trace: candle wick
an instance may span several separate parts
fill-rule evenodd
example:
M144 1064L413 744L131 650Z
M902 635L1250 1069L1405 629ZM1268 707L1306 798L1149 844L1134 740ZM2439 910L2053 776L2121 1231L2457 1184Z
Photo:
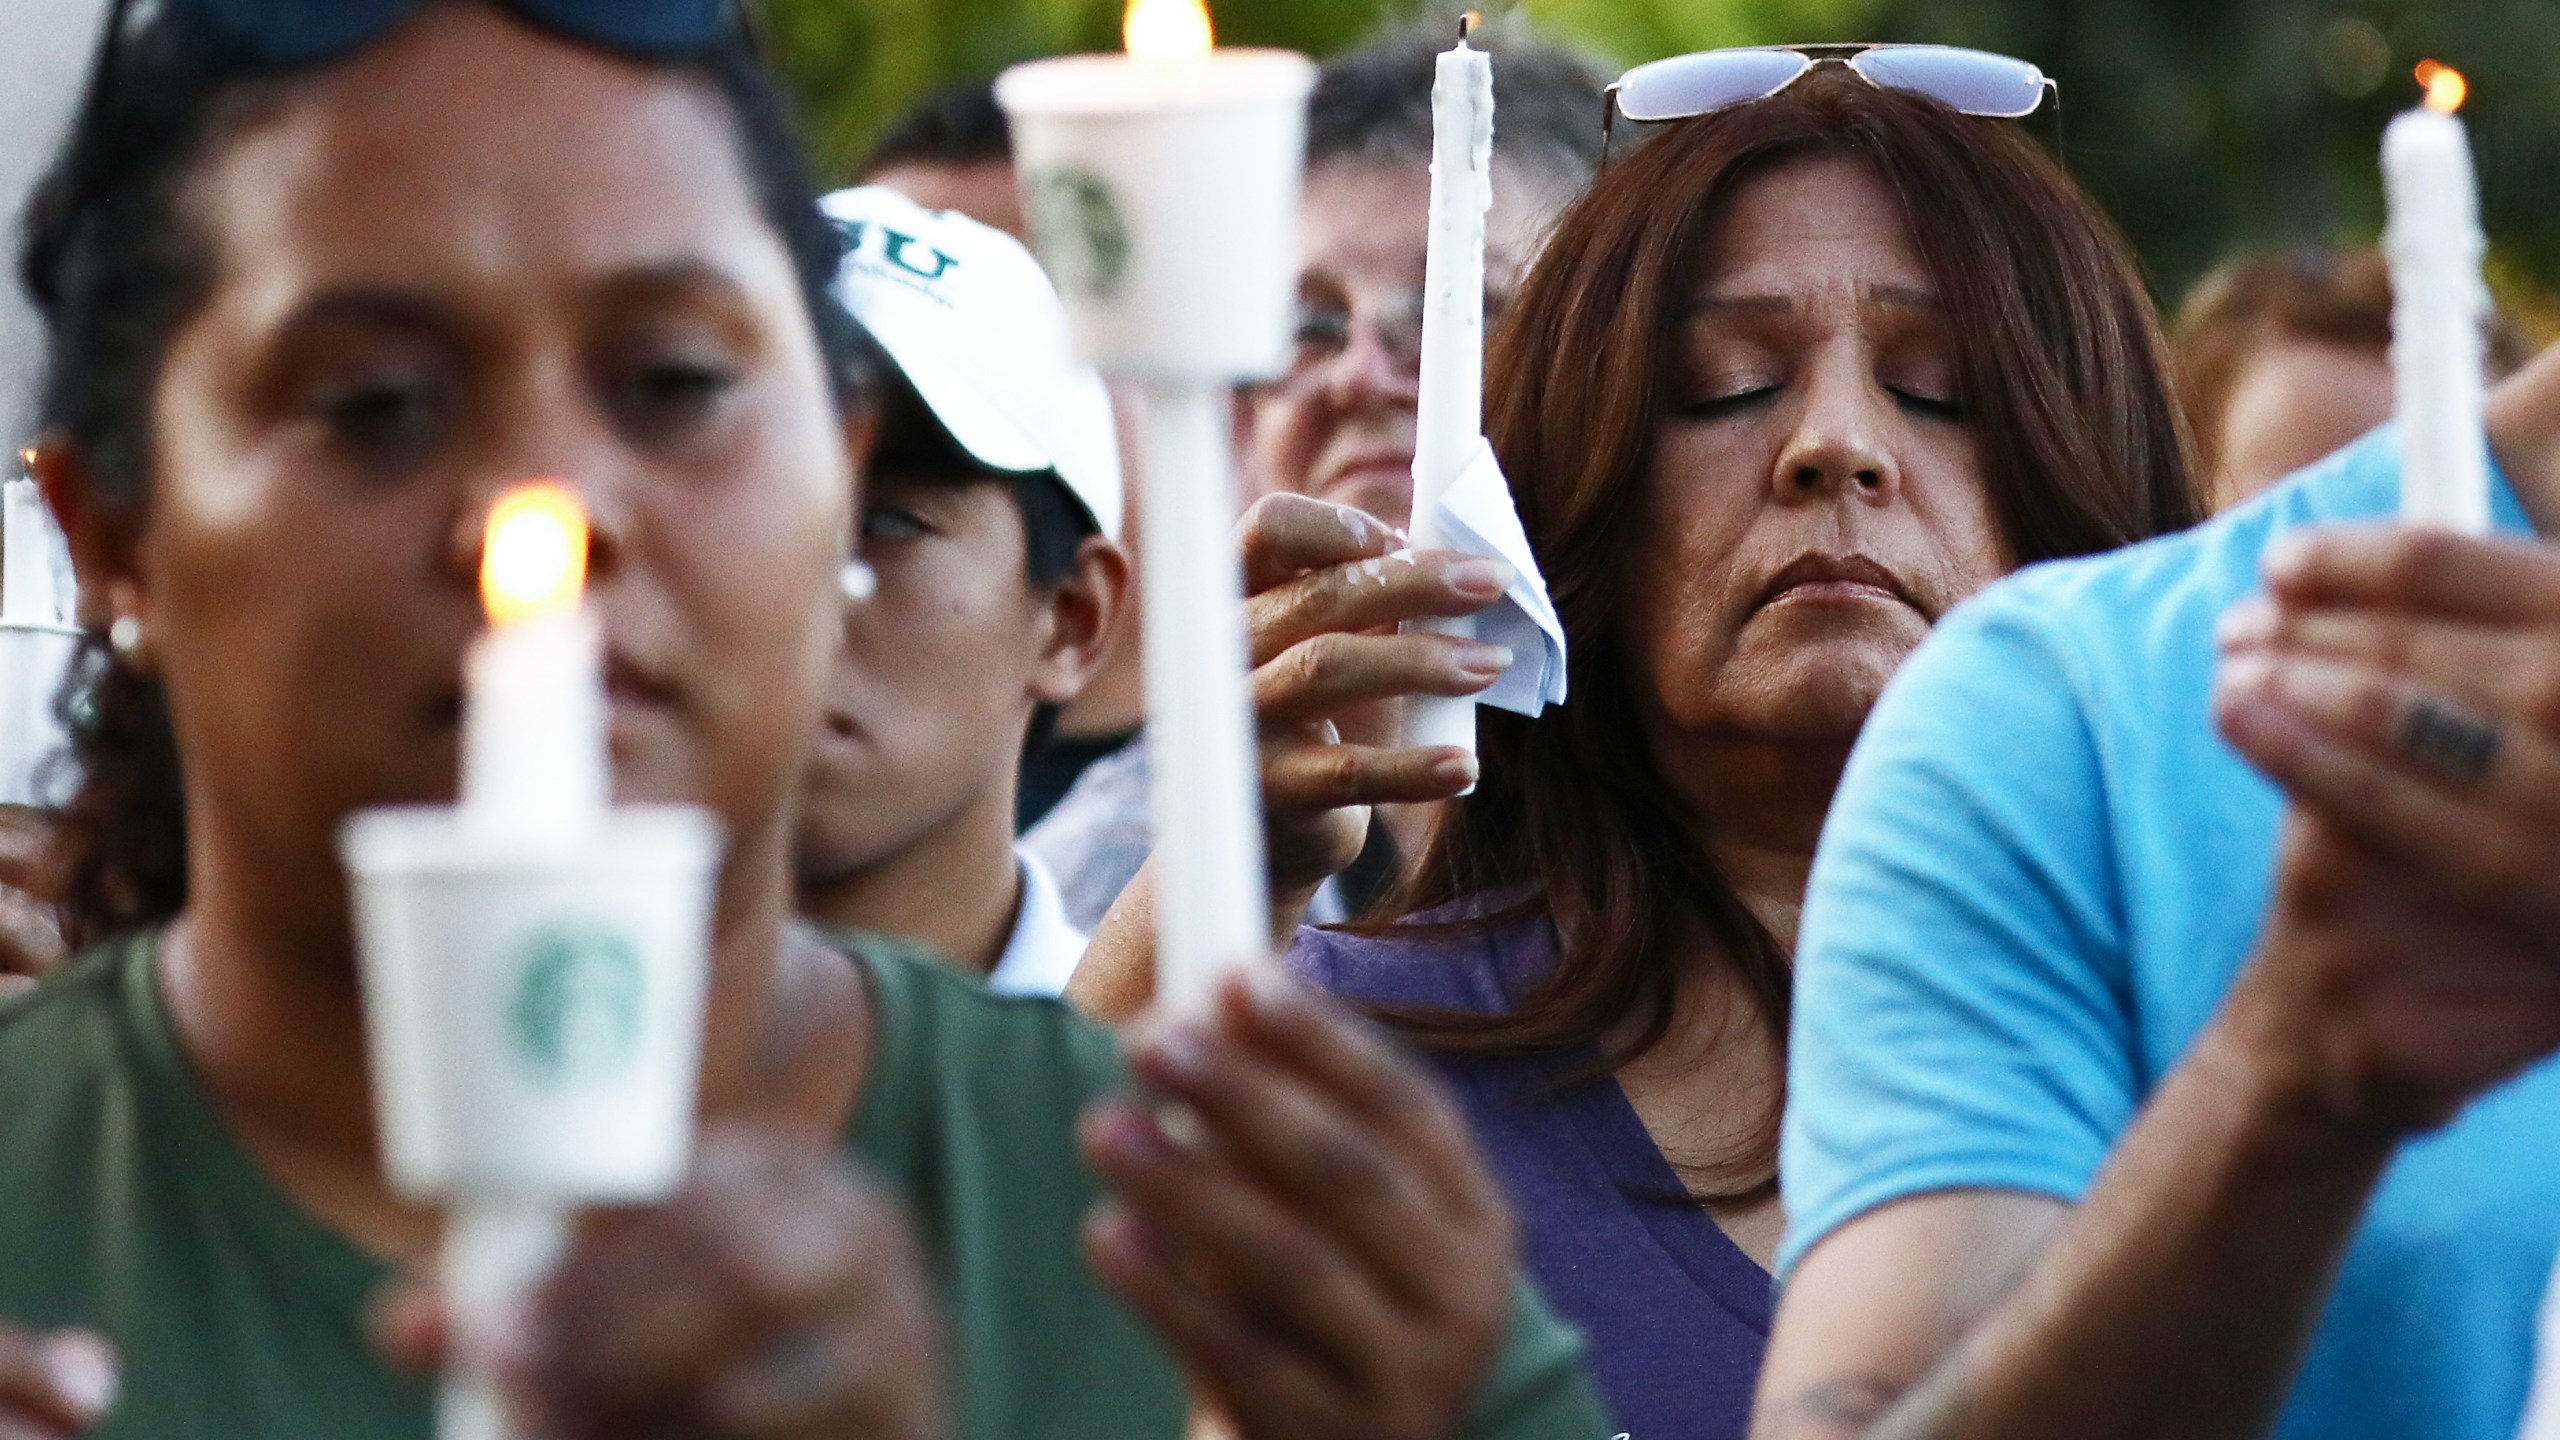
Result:
M1472 32L1480 22L1480 13L1472 10L1462 13L1459 19L1459 43L1465 46L1471 37Z

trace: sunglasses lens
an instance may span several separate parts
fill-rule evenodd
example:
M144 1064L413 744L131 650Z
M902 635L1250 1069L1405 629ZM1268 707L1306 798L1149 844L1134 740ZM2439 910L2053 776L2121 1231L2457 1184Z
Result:
M728 32L733 0L512 0L516 7L534 20L571 37L616 50L641 54L697 50L711 45Z
M2013 58L1970 49L1911 46L1882 48L1857 55L1850 64L1877 86L1923 94L1963 113L1979 117L2020 118L2033 113L2041 103L2047 81L2037 66Z
M1674 120L1700 115L1772 95L1803 74L1812 62L1796 52L1771 49L1734 49L1679 56L1640 66L1623 75L1617 85L1617 107L1627 119L1639 122Z
M254 65L288 67L321 61L352 50L391 26L414 7L416 0L167 0L164 20L192 52Z

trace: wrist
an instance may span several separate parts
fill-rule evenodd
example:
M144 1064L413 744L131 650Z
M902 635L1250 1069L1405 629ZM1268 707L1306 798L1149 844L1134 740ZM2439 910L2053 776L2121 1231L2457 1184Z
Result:
M2244 980L2196 1043L2187 1064L2220 1097L2251 1146L2292 1161L2330 1160L2354 1166L2380 1163L2416 1127L2367 1101L2360 1088L2345 1081L2319 1056L2312 1019L2261 994Z

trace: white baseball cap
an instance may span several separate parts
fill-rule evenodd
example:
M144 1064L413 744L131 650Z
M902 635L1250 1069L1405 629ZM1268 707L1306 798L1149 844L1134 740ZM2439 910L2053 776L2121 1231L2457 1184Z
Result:
M883 348L953 440L973 459L996 471L1018 474L1055 473L1105 536L1118 537L1124 504L1118 436L1108 393L1097 371L1077 358L1070 346L1065 309L1035 257L1011 236L956 213L929 211L892 189L871 185L829 195L821 205L845 236L847 253L836 282L837 296Z

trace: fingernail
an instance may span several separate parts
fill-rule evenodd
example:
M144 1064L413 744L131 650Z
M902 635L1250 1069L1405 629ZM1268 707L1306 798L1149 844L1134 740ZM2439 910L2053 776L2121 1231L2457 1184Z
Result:
M1495 598L1504 593L1515 578L1516 572L1511 566L1501 561L1477 557L1470 557L1450 564L1446 572L1447 580L1453 589L1469 597Z
M1460 665L1471 676L1486 679L1496 679L1508 671L1516 659L1516 653L1508 647L1477 645L1470 647L1461 654Z
M1151 1048L1151 1059L1168 1077L1183 1083L1198 1083L1210 1073L1212 1062L1206 1039L1196 1027L1187 1025L1176 1028L1157 1040Z
M2273 604L2262 596L2253 596L2232 606L2216 621L2215 634L2217 646L2226 649L2259 643L2271 638L2275 627L2277 612Z
M2216 698L2222 699L2261 695L2270 689L2275 665L2265 655L2243 654L2226 658L2217 669L2213 687Z
M2305 566L2312 549L2312 542L2309 537L2297 533L2280 536L2269 545L2262 560L2262 573L2270 578L2279 579L2289 578L2299 574Z
M1471 753L1445 757L1433 764L1431 773L1435 782L1454 791L1472 788L1480 779L1480 760Z
M85 1331L72 1331L53 1336L44 1346L43 1361L47 1376L58 1397L89 1422L101 1418L112 1408L119 1390L119 1371L115 1351L103 1338Z

